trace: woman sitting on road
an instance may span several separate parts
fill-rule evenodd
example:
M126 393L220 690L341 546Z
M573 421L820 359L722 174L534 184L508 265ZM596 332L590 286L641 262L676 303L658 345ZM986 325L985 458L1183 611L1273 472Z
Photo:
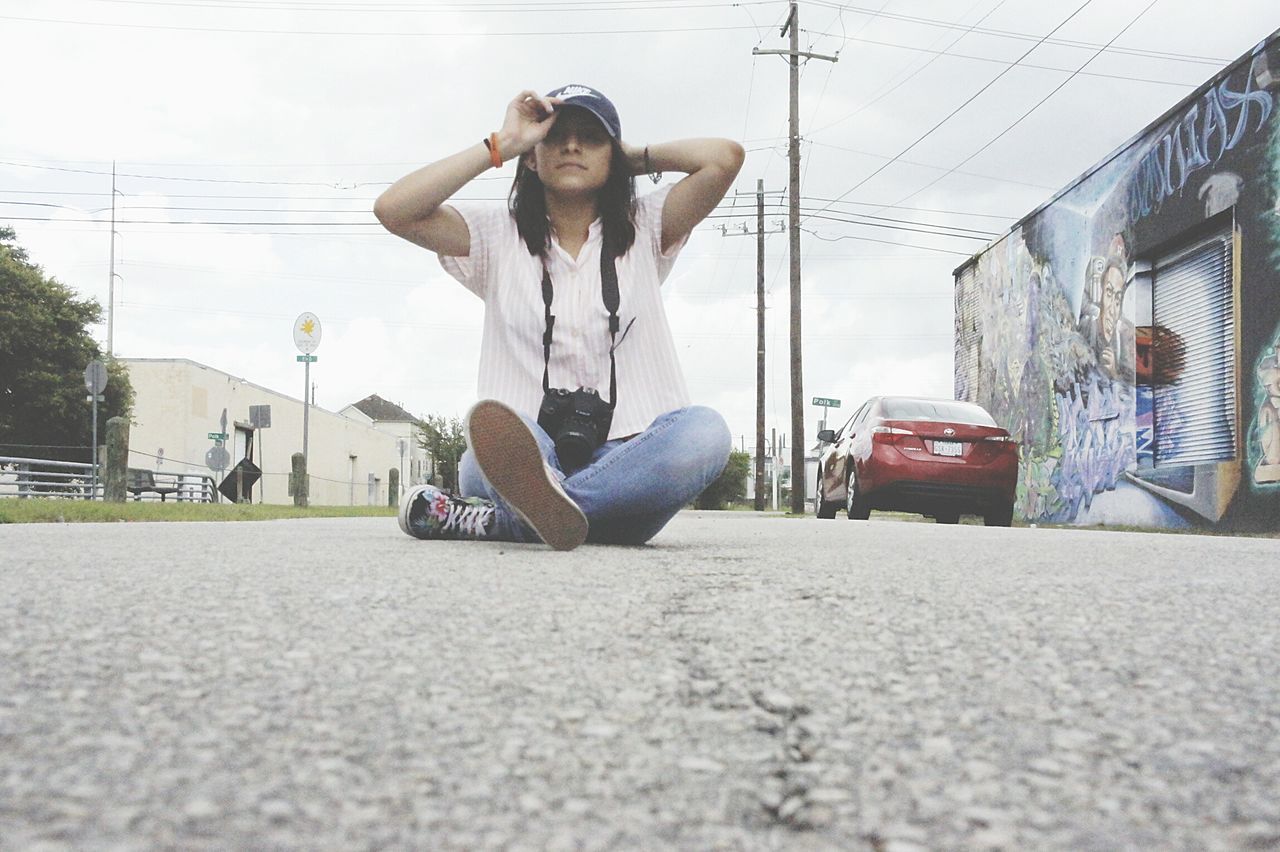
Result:
M725 139L692 139L640 146L624 143L615 106L595 88L571 84L543 96L523 91L508 105L501 129L479 143L401 178L378 198L373 212L390 232L437 253L443 268L486 303L479 371L479 397L465 419L469 448L460 461L461 498L424 484L410 489L399 508L400 528L417 538L541 541L563 551L590 542L633 544L646 542L721 473L732 441L719 413L690 403L659 290L692 229L718 204L737 174L745 155L740 145ZM519 161L507 209L444 203L468 182L510 158ZM634 176L663 171L683 171L684 179L636 199Z

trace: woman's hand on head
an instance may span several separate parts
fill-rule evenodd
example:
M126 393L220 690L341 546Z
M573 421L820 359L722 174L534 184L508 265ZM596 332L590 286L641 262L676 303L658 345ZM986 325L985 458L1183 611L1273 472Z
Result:
M619 145L627 161L627 164L632 175L641 175L645 173L644 162L645 146L641 146L633 145L623 140L619 139Z
M561 103L561 99L544 97L531 90L525 90L518 94L508 106L500 134L501 152L505 160L517 157L527 152L546 137L556 119L555 106Z

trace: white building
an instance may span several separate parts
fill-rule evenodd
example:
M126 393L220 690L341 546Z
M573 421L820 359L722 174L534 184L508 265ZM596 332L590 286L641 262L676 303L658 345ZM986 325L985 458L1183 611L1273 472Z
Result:
M119 359L128 369L135 396L130 437L129 467L169 473L202 473L220 481L216 434L228 434L225 446L229 456L222 475L247 455L264 471L261 482L253 488L253 502L290 504L289 481L293 454L302 451L304 402L187 359L168 359ZM355 419L311 405L309 416L308 449L311 505L388 505L389 470L401 467L400 437L393 431L377 428L367 416ZM250 421L250 406L270 406L270 427L256 429Z
M430 455L421 444L422 431L417 418L397 404L388 401L375 394L351 404L338 411L341 415L367 424L378 430L395 436L400 453L398 466L401 471L401 493L410 485L428 482L434 468Z

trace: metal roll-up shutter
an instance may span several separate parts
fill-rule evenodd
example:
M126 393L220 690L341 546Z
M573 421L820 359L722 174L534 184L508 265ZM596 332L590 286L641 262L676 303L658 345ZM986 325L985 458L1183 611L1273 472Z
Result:
M955 295L954 336L954 398L969 401L977 401L979 374L979 343L981 335L978 326L979 304L976 282L977 263L971 263L957 275Z
M1153 315L1156 371L1172 380L1154 388L1155 465L1181 465L1232 460L1236 455L1236 395L1235 378L1233 252L1232 232L1229 227L1211 237L1156 261L1153 271Z

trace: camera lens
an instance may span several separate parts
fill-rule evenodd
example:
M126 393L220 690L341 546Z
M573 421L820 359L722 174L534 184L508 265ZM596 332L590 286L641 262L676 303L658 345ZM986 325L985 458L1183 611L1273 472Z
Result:
M556 452L562 466L566 469L577 469L585 466L590 460L591 454L597 442L581 432L567 427L556 439Z

